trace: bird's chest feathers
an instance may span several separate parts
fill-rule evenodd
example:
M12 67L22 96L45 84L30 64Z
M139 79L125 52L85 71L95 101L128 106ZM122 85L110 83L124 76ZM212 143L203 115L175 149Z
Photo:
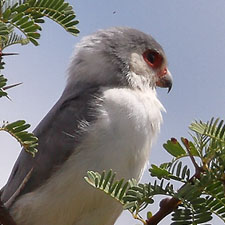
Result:
M133 177L139 179L143 171L144 166L148 160L150 148L151 148L152 142L156 136L158 134L162 117L160 112L163 107L157 98L154 90L150 89L143 91L127 89L126 88L114 89L110 88L103 91L103 101L100 110L100 115L96 123L91 128L89 135L88 141L92 147L91 153L96 155L93 157L99 157L98 164L99 168L92 168L97 170L106 169L114 169L125 178L129 178Z

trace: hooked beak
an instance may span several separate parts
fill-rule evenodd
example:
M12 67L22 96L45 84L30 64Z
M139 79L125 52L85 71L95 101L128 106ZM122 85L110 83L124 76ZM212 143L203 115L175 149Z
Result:
M164 69L162 73L161 73L157 76L158 80L157 79L156 85L159 86L157 87L168 88L168 93L169 93L172 87L172 76L169 70L168 69Z

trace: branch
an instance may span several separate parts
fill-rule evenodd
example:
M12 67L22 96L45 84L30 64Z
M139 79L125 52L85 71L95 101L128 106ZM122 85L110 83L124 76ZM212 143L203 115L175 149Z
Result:
M1 89L6 90L17 86L23 84L21 83L22 82L18 83L6 86Z
M164 218L176 209L181 202L179 199L172 197L174 198L166 198L162 200L161 200L160 204L160 208L158 212L153 216L147 220L146 221L146 225L156 225Z
M0 52L0 57L8 56L15 55L19 55L19 53L4 53Z
M33 169L33 167L27 174L18 188L11 197L5 204L5 207L8 208L13 204L16 198L24 188L25 185L28 181L31 176Z
M0 199L0 223L3 225L17 225L9 213L8 209L4 206L3 202Z
M28 173L24 179L21 184L12 196L5 204L0 200L0 224L5 225L17 225L16 223L11 216L9 212L8 208L12 205L16 198L20 193L23 189L25 185L28 181L32 173L33 169L33 167Z
M195 159L191 153L190 148L189 141L185 138L181 138L182 142L186 148L187 151L192 162L194 166L196 171L199 171L200 169L200 168L195 160Z

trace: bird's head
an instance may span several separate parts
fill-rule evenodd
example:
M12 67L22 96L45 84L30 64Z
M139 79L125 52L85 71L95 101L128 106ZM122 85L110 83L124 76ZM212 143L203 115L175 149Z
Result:
M83 38L76 48L75 55L72 59L69 69L69 76L68 83L89 83L106 86L128 86L131 88L135 88L142 89L148 87L155 88L155 86L164 87L170 90L172 86L172 78L167 66L167 62L165 54L161 46L149 35L135 29L122 27L116 27L99 31L89 36Z

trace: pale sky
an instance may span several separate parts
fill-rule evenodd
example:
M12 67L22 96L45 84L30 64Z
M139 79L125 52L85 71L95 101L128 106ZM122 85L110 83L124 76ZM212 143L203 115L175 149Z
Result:
M33 126L31 132L54 104L61 94L65 85L67 67L75 45L82 37L99 29L115 26L129 26L143 31L152 35L163 47L167 56L170 70L174 79L172 91L168 94L165 89L158 89L158 96L168 112L163 114L164 120L158 140L154 146L150 158L150 164L159 164L169 160L170 156L162 148L163 143L172 137L180 138L182 136L190 137L188 133L188 126L193 120L198 119L205 121L209 120L212 116L216 117L225 118L225 40L225 0L156 0L122 0L114 0L110 1L100 0L80 0L74 1L70 0L80 22L78 26L80 33L77 38L67 33L60 27L52 22L47 21L44 25L39 47L27 46L13 46L7 51L20 52L20 56L9 57L6 61L6 69L1 72L9 79L9 84L23 82L21 86L8 91L12 101L1 99L0 120L14 121L20 119L24 119ZM0 136L2 151L0 163L1 169L0 186L4 185L20 150L20 145L3 132ZM126 212L117 222L116 225L135 225L139 222L132 219ZM147 210L155 212L159 206L157 202ZM160 225L168 225L170 222L169 218L162 221ZM146 171L143 180L147 182L150 178Z

